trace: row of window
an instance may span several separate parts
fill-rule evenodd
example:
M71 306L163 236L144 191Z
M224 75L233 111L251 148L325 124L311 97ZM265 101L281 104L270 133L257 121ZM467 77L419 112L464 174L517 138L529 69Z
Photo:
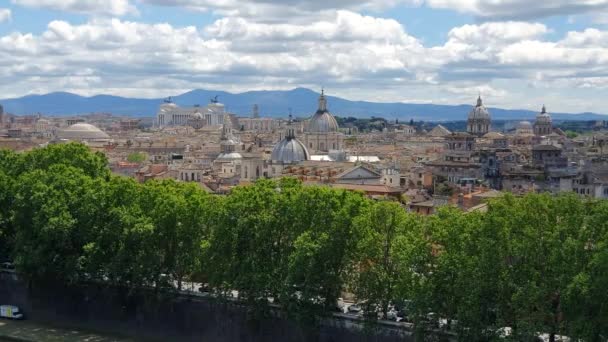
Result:
M319 150L325 150L325 144L322 142L320 142L319 145ZM336 150L336 143L332 143L332 149ZM313 144L311 141L309 144L309 148L312 149L313 149Z
M586 195L590 195L590 190L588 187L587 189L583 188L573 188L573 191L578 194Z

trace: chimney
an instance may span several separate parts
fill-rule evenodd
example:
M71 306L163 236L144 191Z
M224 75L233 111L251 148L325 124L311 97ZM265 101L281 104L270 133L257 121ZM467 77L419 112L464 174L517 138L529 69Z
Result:
M466 209L464 207L464 197L463 193L459 193L458 195L457 204L460 209L462 210Z

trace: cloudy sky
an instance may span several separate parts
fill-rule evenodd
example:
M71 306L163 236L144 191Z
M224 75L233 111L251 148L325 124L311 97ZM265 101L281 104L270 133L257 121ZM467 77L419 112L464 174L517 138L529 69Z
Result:
M450 104L474 103L479 91L489 106L538 110L544 102L552 112L608 111L608 0L211 0L0 0L0 98L55 91L70 91L84 95L107 94L137 97L161 97L199 88L234 91L307 87L317 90L324 86L329 94L356 100Z

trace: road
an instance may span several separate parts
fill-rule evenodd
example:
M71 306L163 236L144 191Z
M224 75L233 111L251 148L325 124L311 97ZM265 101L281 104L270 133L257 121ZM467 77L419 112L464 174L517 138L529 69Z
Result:
M0 322L0 341L28 341L37 342L41 341L48 342L133 342L137 340L121 337L117 337L110 334L102 333L94 333L86 332L80 329L61 328L54 326L25 320L21 321L6 320L2 319Z

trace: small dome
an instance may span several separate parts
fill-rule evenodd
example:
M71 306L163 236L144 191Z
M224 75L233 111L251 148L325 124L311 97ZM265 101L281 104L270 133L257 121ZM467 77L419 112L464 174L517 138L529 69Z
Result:
M110 136L95 126L90 124L84 123L77 123L63 130L58 133L58 137L61 139L74 140L109 140Z
M339 128L337 122L331 113L327 110L327 101L324 95L323 89L319 99L319 106L317 111L312 117L309 121L307 131L313 133L322 133L337 132Z
M483 104L481 97L479 97L477 101L477 105L472 109L468 116L469 121L470 120L477 120L481 119L486 120L490 120L490 114L486 107Z
M523 136L533 135L534 133L533 127L531 123L528 121L522 121L517 124L516 129L516 135Z
M274 148L271 155L271 160L274 162L291 163L309 160L310 155L306 147L299 140L294 137L288 136L278 143Z
M532 124L528 121L522 121L518 123L517 128L518 129L532 129Z
M240 153L236 152L231 152L229 153L224 153L220 154L217 158L217 160L225 161L238 160L242 159L242 155Z

